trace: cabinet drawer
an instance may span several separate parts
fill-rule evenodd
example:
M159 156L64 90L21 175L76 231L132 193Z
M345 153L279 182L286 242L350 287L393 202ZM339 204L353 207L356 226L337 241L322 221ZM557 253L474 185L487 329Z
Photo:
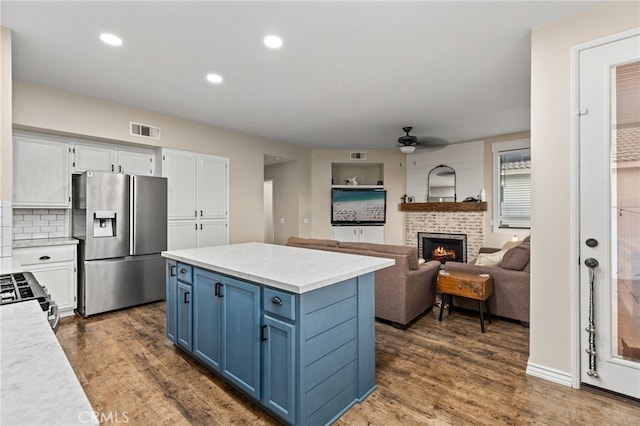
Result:
M437 292L444 293L479 300L485 300L493 294L493 280L491 277L465 276L449 276L439 275L437 281Z
M192 282L192 266L180 263L178 263L177 266L177 276L178 280L187 283L191 284Z
M269 288L265 288L263 294L263 301L264 311L275 314L286 319L295 320L295 295L293 294Z
M46 264L49 263L75 261L76 245L62 245L60 246L49 246L37 247L17 248L13 250L13 255L23 266L28 265Z

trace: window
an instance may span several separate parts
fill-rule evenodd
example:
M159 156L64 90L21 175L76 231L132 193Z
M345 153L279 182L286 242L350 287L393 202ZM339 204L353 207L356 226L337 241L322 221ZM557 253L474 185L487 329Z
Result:
M525 229L530 229L531 203L531 153L528 139L497 143L493 145L494 181L494 230Z

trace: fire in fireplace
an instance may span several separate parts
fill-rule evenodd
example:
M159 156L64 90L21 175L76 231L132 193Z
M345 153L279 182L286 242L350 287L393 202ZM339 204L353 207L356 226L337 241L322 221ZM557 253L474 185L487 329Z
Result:
M452 261L456 260L456 254L455 250L448 250L443 246L439 246L432 251L432 258L441 262L446 261Z
M443 263L447 261L456 261L466 263L467 259L467 234L429 233L427 232L418 232L418 253L426 260L437 260Z

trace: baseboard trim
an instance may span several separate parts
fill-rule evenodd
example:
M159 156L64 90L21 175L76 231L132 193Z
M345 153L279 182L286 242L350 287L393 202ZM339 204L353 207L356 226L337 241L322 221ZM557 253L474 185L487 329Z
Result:
M573 379L572 375L570 373L539 365L528 362L526 370L526 374L560 384L568 387L572 387Z

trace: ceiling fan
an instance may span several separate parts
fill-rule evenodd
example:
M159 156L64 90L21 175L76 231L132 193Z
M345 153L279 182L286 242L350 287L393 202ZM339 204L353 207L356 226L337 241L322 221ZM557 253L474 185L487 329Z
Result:
M407 134L398 138L398 142L400 145L400 151L405 154L409 154L414 152L417 146L431 147L435 147L447 145L449 143L444 139L436 137L423 137L419 139L417 136L412 135L408 134L414 129L410 126L407 126L402 129Z

